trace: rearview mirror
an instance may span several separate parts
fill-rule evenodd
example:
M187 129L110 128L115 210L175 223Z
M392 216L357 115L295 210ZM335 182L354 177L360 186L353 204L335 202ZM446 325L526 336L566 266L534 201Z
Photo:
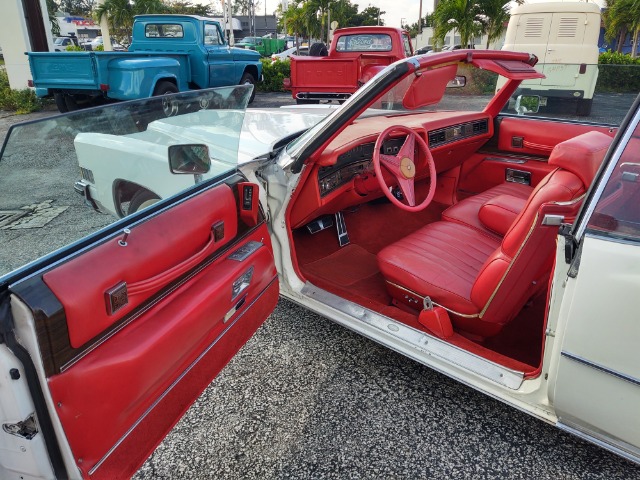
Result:
M201 144L185 144L181 145L175 145L169 146L168 152L170 171L174 174L203 174L209 172L211 166L211 162L207 145Z
M457 88L464 87L466 84L466 76L456 75L454 78L447 83L446 88Z
M540 105L540 96L534 95L519 95L516 99L514 108L518 115L523 115L526 113L537 113L539 109Z

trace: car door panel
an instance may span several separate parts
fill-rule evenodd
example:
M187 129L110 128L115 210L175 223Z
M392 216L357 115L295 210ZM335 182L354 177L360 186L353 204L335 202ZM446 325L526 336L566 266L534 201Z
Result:
M498 137L497 150L504 152L512 152L518 154L548 156L556 144L592 130L600 131L613 137L617 129L612 127L567 122L563 123L556 120L549 120L520 117L500 117L499 126L496 130Z
M459 189L471 193L478 193L507 181L509 171L527 172L530 176L530 185L535 187L552 169L548 164L545 158L523 155L504 154L500 152L488 152L482 151L472 155L462 166L461 177Z
M507 181L526 182L535 187L552 169L546 162L555 145L570 138L594 130L600 131L613 137L617 129L609 127L548 120L537 118L513 117L500 117L496 123L495 135L483 149L467 159L463 165L458 188L464 192L477 193Z
M237 230L236 210L234 196L229 186L223 184L175 207L165 214L130 229L131 232L123 243L124 234L112 239L84 254L44 274L44 281L64 306L72 348L78 348L140 306L144 301L170 282L193 267L235 237ZM126 291L127 303L113 313L109 313L107 303L108 292L118 285L123 285L122 295ZM223 235L216 242L213 238L213 225L222 224ZM90 311L91 322L85 321ZM104 309L95 307L104 303ZM215 210L207 207L216 204Z
M268 231L262 215L254 228L240 221L236 186L222 183L130 227L125 246L120 245L124 235L116 235L44 273L12 287L13 293L27 304L33 315L49 393L78 468L86 478L128 478L150 453L186 409L261 324L275 306L278 296L278 283ZM124 306L110 315L108 291L115 283L131 287Z

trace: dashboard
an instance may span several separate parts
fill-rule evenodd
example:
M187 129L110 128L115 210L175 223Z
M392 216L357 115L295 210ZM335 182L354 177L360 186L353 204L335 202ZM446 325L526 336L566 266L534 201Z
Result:
M355 176L366 173L373 173L374 169L372 159L375 146L375 142L369 142L358 145L342 154L338 155L336 165L320 167L318 171L318 179L319 189L321 197L325 196L346 183L350 182ZM391 155L397 154L406 139L406 136L390 139L383 143L380 153Z
M390 126L401 125L411 129L427 143L438 173L444 172L460 165L478 150L493 135L493 123L486 113L444 111L440 112L421 112L400 115L394 114L358 118L334 138L314 162L299 191L291 211L291 222L294 228L301 226L323 214L330 214L380 197L383 193L373 167L373 154L377 137ZM380 154L396 155L406 140L406 134L390 137L383 143ZM419 175L415 180L421 182L427 175L426 160L417 145L414 160ZM383 169L386 185L393 186L395 178Z

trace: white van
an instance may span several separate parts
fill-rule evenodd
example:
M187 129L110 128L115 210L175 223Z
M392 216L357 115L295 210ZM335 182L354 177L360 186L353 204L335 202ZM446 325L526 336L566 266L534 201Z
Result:
M598 40L601 22L600 7L594 3L576 2L550 2L521 5L513 9L507 29L503 50L528 52L536 55L539 59L538 68L547 78L536 80L528 80L521 83L520 95L540 95L540 109L547 111L568 112L568 106L573 109L577 115L589 115L598 73Z

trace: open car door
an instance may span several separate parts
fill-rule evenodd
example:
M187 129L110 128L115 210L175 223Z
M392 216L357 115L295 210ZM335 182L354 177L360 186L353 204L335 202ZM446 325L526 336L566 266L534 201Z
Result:
M565 256L574 256L565 281L557 332L562 346L550 376L556 387L550 389L560 427L634 461L640 459L640 417L637 412L640 401L640 352L638 345L640 330L638 289L640 281L640 96L624 122L610 160L589 198L571 236L565 240L571 248L559 252L558 264L564 264Z
M2 209L0 273L1 367L10 383L0 390L1 433L0 470L1 478L130 478L195 399L275 308L279 291L270 238L258 198L260 189L237 173L238 140L251 87L243 86L204 92L195 92L83 111L12 128L7 137L0 162ZM79 163L82 177L73 192Z

